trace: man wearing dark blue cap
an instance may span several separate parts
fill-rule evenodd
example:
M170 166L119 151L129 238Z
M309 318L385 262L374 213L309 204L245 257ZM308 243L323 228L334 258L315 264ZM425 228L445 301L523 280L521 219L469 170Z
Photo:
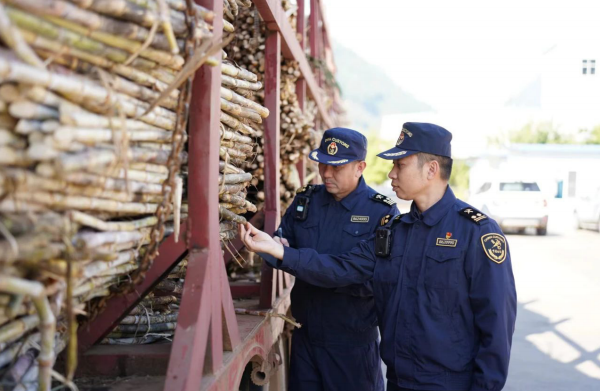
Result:
M452 166L450 143L452 134L438 125L419 123L405 123L395 147L377 156L394 161L394 166L389 175L398 198L413 200L409 214L385 217L375 235L343 255L319 255L314 249L298 249L286 247L249 225L240 230L244 241L252 251L267 252L280 260L277 267L315 285L326 287L338 287L372 280L379 324L382 336L381 355L387 366L388 391L423 390L498 391L503 388L507 377L511 345L516 316L516 291L507 241L496 222L455 197L448 184Z
M369 286L363 284L337 289L317 286L301 278L297 278L291 294L292 314L303 327L294 331L292 341L289 386L289 391L383 391L384 387L378 343L378 334L373 295ZM283 216L281 224L282 235L293 247L307 247L321 253L340 254L348 251L373 233L385 215L398 213L395 203L366 185L362 175L366 165L367 140L360 132L344 128L336 128L325 131L319 148L309 153L309 158L319 163L319 172L324 185L308 186L299 190L294 201ZM266 262L276 264L277 260L265 255Z

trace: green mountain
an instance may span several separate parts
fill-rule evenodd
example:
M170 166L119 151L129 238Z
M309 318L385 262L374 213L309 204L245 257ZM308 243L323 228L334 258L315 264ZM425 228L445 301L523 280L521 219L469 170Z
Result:
M333 48L337 71L336 78L341 90L350 126L365 131L378 128L383 115L389 114L434 111L432 107L426 103L420 101L397 85L381 68L366 61L350 49L334 43Z

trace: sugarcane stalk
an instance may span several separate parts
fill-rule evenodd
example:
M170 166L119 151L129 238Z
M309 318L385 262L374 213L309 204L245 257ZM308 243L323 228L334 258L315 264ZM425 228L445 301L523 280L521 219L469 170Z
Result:
M219 211L221 219L231 221L242 224L245 224L247 221L244 217L237 215L226 208L219 206Z
M8 130L4 129L0 129L0 146L6 146L10 148L21 149L25 148L25 140L12 132Z
M235 308L234 310L236 314L250 315L254 316L273 317L278 317L282 319L286 322L298 328L302 325L298 323L282 314L274 313L270 311L262 311L250 310L243 308Z
M12 321L4 326L0 327L0 351L4 350L9 344L18 339L30 330L38 326L40 318L36 315L29 315Z
M61 175L61 179L67 182L75 183L84 186L99 186L108 190L127 191L127 185L129 185L129 190L134 193L141 193L154 194L158 195L162 194L162 186L158 184L135 181L131 180L127 182L123 179L114 178L82 172L72 172ZM48 171L44 168L47 166L41 164L36 167L36 172L40 175L44 175L43 171Z
M263 86L261 82L251 82L244 80L236 79L228 75L222 74L221 79L222 85L223 85L239 89L244 89L248 90L255 91L261 90Z
M138 101L136 104L129 100L134 98L125 99L121 94L112 94L103 87L82 78L75 78L50 72L32 67L25 64L13 62L0 57L0 76L8 80L41 85L45 87L49 87L53 90L82 99L88 99L106 104L114 105L118 104L127 115L133 116L138 114L142 114L147 104ZM175 114L170 112L169 118L160 116L159 112L162 113L161 108L156 108L139 119L145 122L166 129L174 129Z
M122 214L150 214L155 213L158 204L154 203L125 202L89 197L65 195L57 193L39 191L25 192L18 191L13 193L13 198L18 201L36 204L43 206L50 207L55 210L65 210L76 209L96 211L111 212Z
M126 0L69 0L84 9L90 9L93 11L98 13L115 17L119 19L123 19L145 26L151 26L156 19L156 14L150 10L146 9Z
M181 217L181 208L183 193L183 179L180 177L175 177L175 190L173 193L173 202L174 224L174 239L175 243L178 243L180 231Z
M246 107L252 109L258 113L262 118L268 117L269 113L268 109L255 102L236 93L225 87L221 86L221 97L227 100L237 104L243 107Z
M58 42L46 38L26 30L21 31L24 38L30 45L34 46L43 57L55 60L62 64L76 69L81 61L97 66L129 79L136 83L162 91L167 88L168 82L133 67L117 63L91 53L72 47L65 46ZM68 57L73 57L70 61Z
M80 186L74 185L59 178L55 179L47 178L36 175L29 171L12 169L0 174L0 188L2 183L9 177L13 184L18 185L20 191L29 191L40 190L58 192L75 196L81 196L101 198L124 202L157 202L161 199L161 195L140 194L108 190L102 187Z
M248 173L243 173L239 174L224 174L226 175L219 174L219 185L223 184L229 184L244 183L250 181L252 178L252 174Z
M0 350L0 368L1 368L13 362L19 352L27 351L33 346L37 346L40 340L40 333L38 332L30 335L23 340L21 344L14 344L5 349Z
M28 166L31 162L27 155L25 151L8 146L4 146L0 145L0 166L12 165L15 166Z
M168 175L166 174L149 171L141 166L135 166L139 163L134 163L130 165L128 170L118 167L108 169L104 167L91 167L87 169L88 172L106 176L107 177L132 180L151 183L162 184L167 179ZM167 168L164 166L157 166L160 167Z
M7 0L5 1L27 11L42 16L47 15L61 18L78 24L87 28L92 31L98 31L118 36L137 41L143 42L147 40L149 36L149 30L146 28L131 22L126 22L103 16L97 13L82 9L68 2L61 0ZM169 50L169 44L165 36L161 34L157 34L153 38L151 45L162 50Z
M262 117L255 111L251 109L243 107L234 103L230 102L222 97L221 99L221 110L222 110L236 116L237 117L246 118L254 122L258 123L262 123Z
M168 314L152 316L127 316L120 321L120 325L130 325L143 324L147 325L149 321L151 323L149 324L176 322L178 317L178 313Z
M65 125L76 127L89 128L107 128L135 130L145 129L152 130L161 130L161 128L151 126L144 122L130 119L124 119L117 117L109 117L89 112L72 112L65 108L64 110L60 110L60 122Z
M238 143L231 141L221 141L221 147L225 147L227 153L231 149L238 151L242 153L246 156L248 156L252 154L253 150L253 146L248 144L244 144ZM232 154L229 155L236 158L236 153Z
M112 231L95 233L97 232L82 232L77 234L73 239L73 244L78 248L92 249L99 246L109 243L120 243L140 240L149 235L150 231L150 228L143 228L136 231Z
M80 170L83 168L97 166L105 166L118 160L119 156L118 152L107 148L95 149L90 149L80 153L72 154L62 154L58 157L57 164L62 170L67 172L71 171ZM160 164L166 164L169 157L169 153L165 151L143 148L132 147L123 152L130 161L143 162L150 162ZM182 151L182 156L185 156Z
M10 130L14 129L15 126L17 122L17 120L7 113L0 113L0 128L8 129Z
M110 60L119 63L123 63L129 58L128 51L111 46L94 39L88 38L80 33L65 28L57 25L31 14L25 12L13 7L7 6L6 11L11 20L22 30L26 30L46 37L57 41L65 45L69 45L88 52L106 57ZM157 62L144 58L136 58L131 65L144 70L149 70L157 68L159 66Z
M231 64L227 63L222 63L221 70L222 74L232 77L248 81L254 83L258 81L257 75L245 69L237 67Z
M56 320L51 310L48 299L45 295L45 290L43 285L38 282L24 280L8 276L4 276L0 281L0 291L10 292L16 294L22 294L30 296L33 302L39 317L39 328L41 336L40 342L41 348L38 356L39 374L39 390L50 391L51 381L51 369L54 359L54 337L56 326Z
M67 144L74 142L79 142L92 146L98 143L107 142L114 142L118 143L122 141L123 134L120 132L116 132L111 129L103 128L88 128L61 126L54 133L53 137L58 142ZM172 137L172 132L161 130L140 130L126 130L125 135L129 141L142 141L165 142L170 142Z
M10 104L8 111L13 117L21 119L45 120L50 119L59 119L59 114L57 110L46 106L29 101L25 100L21 100Z
M221 111L220 116L220 121L231 128L237 130L246 135L253 135L256 133L253 128L248 125L229 115Z
M243 184L220 184L219 187L219 194L230 193L234 193L232 194L238 193L246 188L246 183L241 183Z
M242 170L230 164L226 163L223 161L219 161L219 172L226 174L238 174L243 172Z
M44 63L31 48L26 42L18 29L14 27L6 13L4 5L0 3L0 36L6 45L10 48L25 62L33 66L40 68L44 68Z
M74 22L68 21L57 17L45 16L44 18L56 25L66 28L83 36L88 36L93 39L106 45L123 50L130 53L135 53L158 64L177 70L181 68L186 61L176 53L163 51L150 48L144 48L143 43L120 36L100 31L93 31ZM173 44L178 45L173 35ZM130 63L135 64L135 59ZM116 61L125 63L126 61ZM169 39L169 45L171 44Z
M129 250L118 254L118 257L114 260L106 262L104 261L99 261L93 262L85 266L82 273L82 278L90 278L108 270L135 260L138 256L138 252L134 250Z
M156 335L152 334L144 336L138 337L122 337L120 333L111 333L108 337L102 340L102 344L115 345L134 345L149 344L160 340L166 337L162 335Z

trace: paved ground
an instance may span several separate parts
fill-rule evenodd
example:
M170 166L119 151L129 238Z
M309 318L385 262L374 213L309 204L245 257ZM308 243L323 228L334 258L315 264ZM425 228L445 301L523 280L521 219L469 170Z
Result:
M531 234L519 235L507 235L511 251L519 301L518 315L508 382L505 391L529 391L533 390L556 391L600 391L600 233L591 231L579 231L574 229L569 213L556 208L551 216L548 236L540 237Z

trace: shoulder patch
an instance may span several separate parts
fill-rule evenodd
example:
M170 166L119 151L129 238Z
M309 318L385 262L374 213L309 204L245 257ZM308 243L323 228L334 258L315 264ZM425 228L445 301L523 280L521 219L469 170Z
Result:
M400 219L402 215L401 214L393 215L388 214L381 218L380 225L383 226L390 226L392 225Z
M301 194L306 192L311 189L313 189L314 191L315 186L313 185L306 185L308 186L304 186L296 190L296 194Z
M378 194L374 194L371 198L376 201L383 203L387 205L392 206L396 204L396 202L390 198L381 194L377 193Z
M488 220L488 216L487 216L476 209L471 207L467 207L459 211L459 214L464 217L468 219L472 222L478 225L480 225L484 222Z
M496 233L489 233L482 236L481 240L485 254L490 260L498 264L500 264L505 261L507 255L506 244L506 240L504 236L500 234Z

